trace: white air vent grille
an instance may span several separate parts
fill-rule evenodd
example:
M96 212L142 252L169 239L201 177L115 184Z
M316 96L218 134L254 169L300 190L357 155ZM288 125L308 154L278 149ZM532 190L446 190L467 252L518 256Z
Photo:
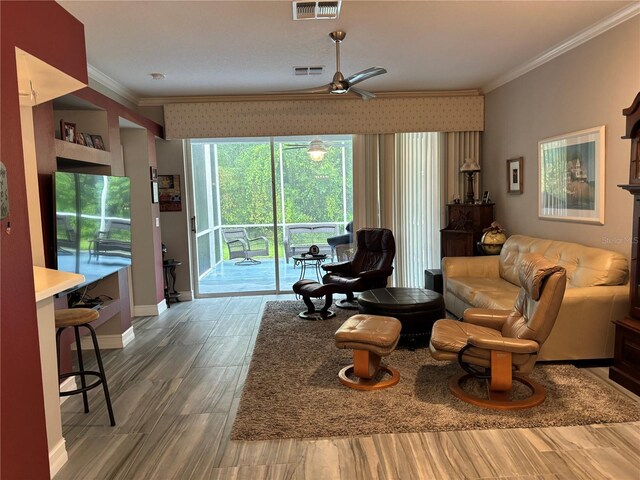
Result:
M328 1L298 1L294 0L292 3L293 9L293 19L296 20L323 19L335 19L339 16L342 0Z
M321 75L324 71L324 66L293 66L294 71L294 75L299 76L317 75Z

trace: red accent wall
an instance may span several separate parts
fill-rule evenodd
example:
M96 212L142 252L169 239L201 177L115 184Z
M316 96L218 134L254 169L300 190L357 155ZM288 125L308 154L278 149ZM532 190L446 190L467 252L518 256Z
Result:
M0 389L2 393L0 404L0 478L5 479L44 479L50 477L41 373L29 227L28 220L23 153L21 140L19 102L15 53L16 46L86 84L88 80L83 25L54 1L1 1L0 6L0 52L1 70L0 93L1 106L0 127L0 159L7 167L10 205L10 216L0 222ZM11 222L11 234L6 233L7 222Z

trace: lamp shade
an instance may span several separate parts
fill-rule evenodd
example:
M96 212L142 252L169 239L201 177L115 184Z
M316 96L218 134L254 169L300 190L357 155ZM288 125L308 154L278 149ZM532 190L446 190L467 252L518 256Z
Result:
M476 160L470 159L465 159L465 160L464 164L460 167L460 172L470 173L471 172L479 172L481 169L479 164Z

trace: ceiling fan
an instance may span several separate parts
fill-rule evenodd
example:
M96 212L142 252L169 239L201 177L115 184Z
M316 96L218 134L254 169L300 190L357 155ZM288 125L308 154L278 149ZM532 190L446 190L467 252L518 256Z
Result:
M379 67L372 67L359 72L345 78L340 69L340 44L346 36L346 32L342 31L335 31L328 34L336 46L336 70L331 83L318 87L296 91L296 92L315 93L346 94L351 93L359 95L364 100L375 98L375 94L355 87L353 86L372 77L387 73L386 69Z
M283 150L301 149L305 149L311 160L320 162L324 158L329 148L340 146L340 147L345 145L345 143L337 141L325 141L317 139L308 143L298 144L284 144Z

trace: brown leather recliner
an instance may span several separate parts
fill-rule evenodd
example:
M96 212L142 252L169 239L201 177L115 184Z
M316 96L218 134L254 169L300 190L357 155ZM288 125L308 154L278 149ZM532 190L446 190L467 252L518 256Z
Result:
M547 260L541 254L524 255L519 268L519 279L522 286L512 311L470 308L465 311L462 322L447 319L439 320L434 324L429 346L431 354L436 360L457 360L467 373L453 377L448 384L452 393L462 400L482 407L498 409L516 409L533 407L543 402L546 395L544 388L536 382L523 376L531 373L542 345L552 330L562 302L566 285L566 274L565 269ZM463 389L462 385L469 377L486 378L489 382L489 399L471 395ZM509 396L513 379L528 386L533 393L523 400L510 400Z
M360 229L356 234L356 252L350 261L322 265L323 270L329 272L323 276L323 284L335 284L340 287L339 293L345 293L347 298L335 303L340 308L354 309L358 307L354 292L360 292L376 288L382 288L386 286L388 277L393 273L392 263L395 256L395 240L391 230L383 228Z

